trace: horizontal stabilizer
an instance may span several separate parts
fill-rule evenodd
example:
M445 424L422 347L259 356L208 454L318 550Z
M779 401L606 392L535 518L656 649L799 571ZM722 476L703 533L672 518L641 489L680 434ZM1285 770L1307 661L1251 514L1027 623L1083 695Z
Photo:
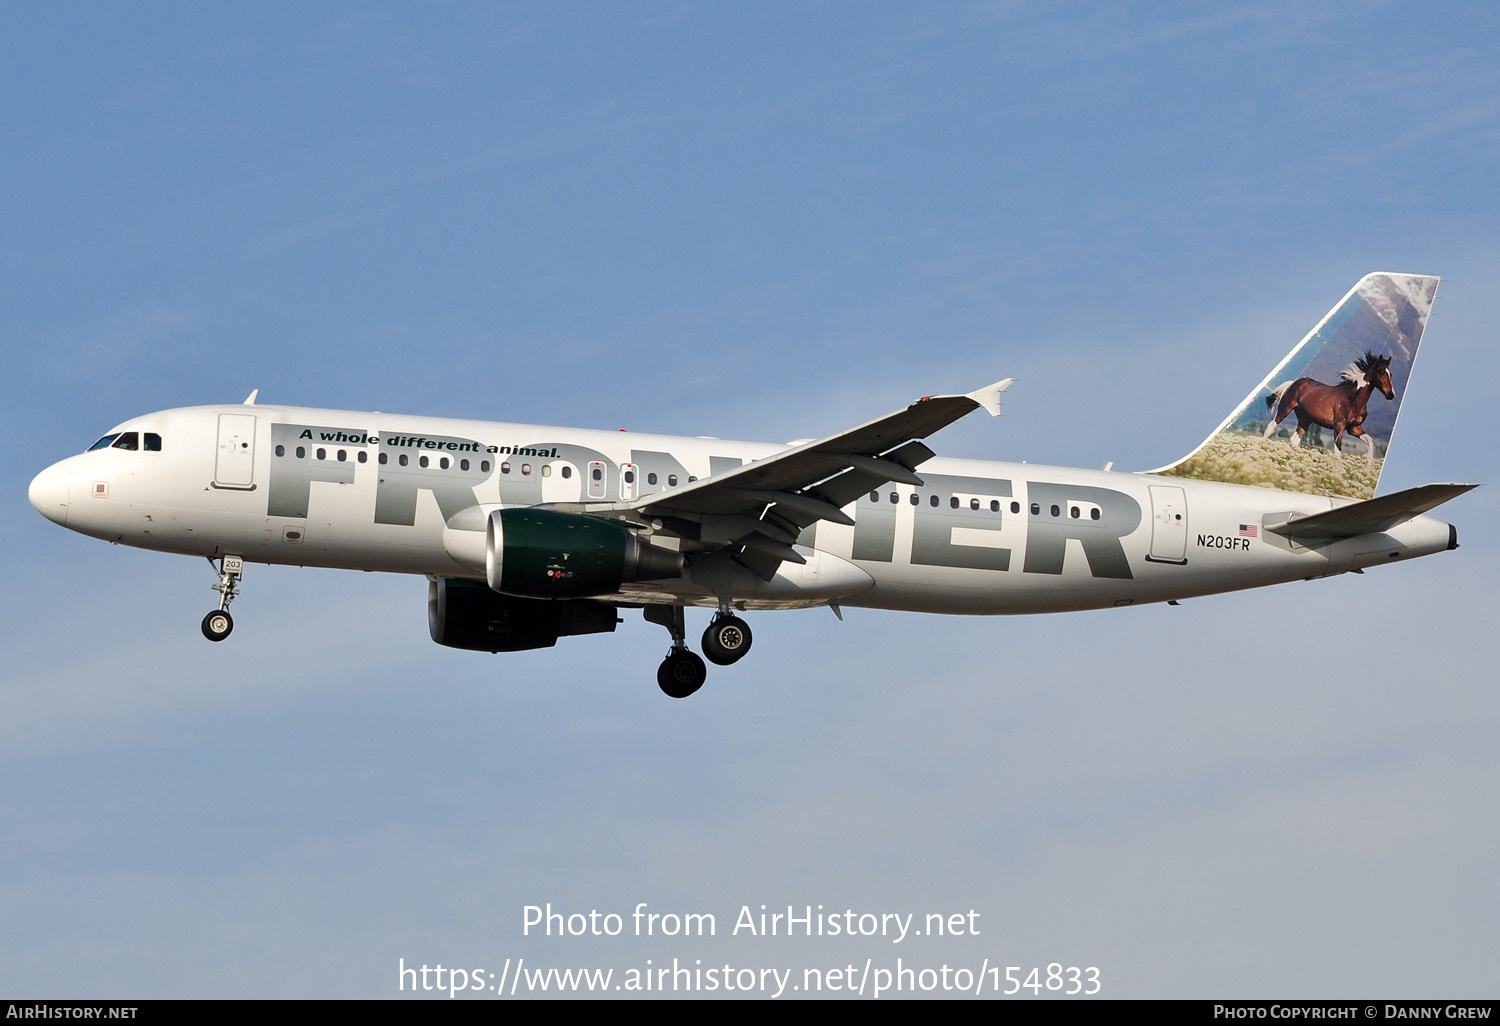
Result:
M1474 488L1476 484L1437 483L1420 486L1309 516L1266 525L1266 530L1288 537L1312 540L1331 540L1386 531Z

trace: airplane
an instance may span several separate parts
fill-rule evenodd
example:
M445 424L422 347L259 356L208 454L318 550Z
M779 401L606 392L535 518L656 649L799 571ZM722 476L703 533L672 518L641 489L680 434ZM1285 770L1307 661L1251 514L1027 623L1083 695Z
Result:
M829 606L841 620L843 606L956 614L1018 614L1132 606L1353 572L1458 547L1456 527L1424 514L1476 485L1436 483L1376 497L1381 468L1439 280L1427 275L1376 273L1365 276L1192 453L1155 471L1132 473L940 457L922 440L979 408L997 417L1010 378L966 394L935 395L826 438L777 444L257 404L257 391L240 404L172 409L133 418L35 476L28 499L45 517L73 531L119 544L209 558L220 602L202 618L201 633L216 643L230 636L245 563L286 564L423 575L428 579L429 634L440 645L493 653L552 647L561 637L613 632L626 608L669 630L672 646L658 669L658 685L667 696L684 699L705 684L707 665L687 646L685 607L713 610L701 647L708 660L727 667L751 650L748 611Z

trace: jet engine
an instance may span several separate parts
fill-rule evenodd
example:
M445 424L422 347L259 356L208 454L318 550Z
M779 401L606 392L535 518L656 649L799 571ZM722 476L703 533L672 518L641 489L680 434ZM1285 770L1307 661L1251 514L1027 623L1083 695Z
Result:
M651 545L619 522L580 515L529 508L493 509L486 524L486 580L491 590L505 595L545 599L571 599L615 593L624 582L679 578L684 567L681 553Z
M616 607L606 603L585 600L553 601L519 598L497 594L481 582L441 577L429 584L429 628L432 639L440 645L475 651L504 652L553 647L560 636L613 632L618 622Z

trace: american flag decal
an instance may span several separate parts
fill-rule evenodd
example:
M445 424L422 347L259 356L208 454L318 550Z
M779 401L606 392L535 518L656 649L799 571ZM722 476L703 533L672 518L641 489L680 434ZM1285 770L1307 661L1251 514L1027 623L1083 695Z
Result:
M1253 524L1240 524L1238 533L1240 537L1251 538L1258 538L1258 526Z

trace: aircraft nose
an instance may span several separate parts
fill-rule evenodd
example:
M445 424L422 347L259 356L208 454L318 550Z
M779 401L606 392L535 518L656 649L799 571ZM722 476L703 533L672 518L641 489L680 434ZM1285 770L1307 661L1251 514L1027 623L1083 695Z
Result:
M50 520L60 525L66 526L68 507L69 473L55 465L44 470L35 477L29 486L28 497L31 504L35 509Z

